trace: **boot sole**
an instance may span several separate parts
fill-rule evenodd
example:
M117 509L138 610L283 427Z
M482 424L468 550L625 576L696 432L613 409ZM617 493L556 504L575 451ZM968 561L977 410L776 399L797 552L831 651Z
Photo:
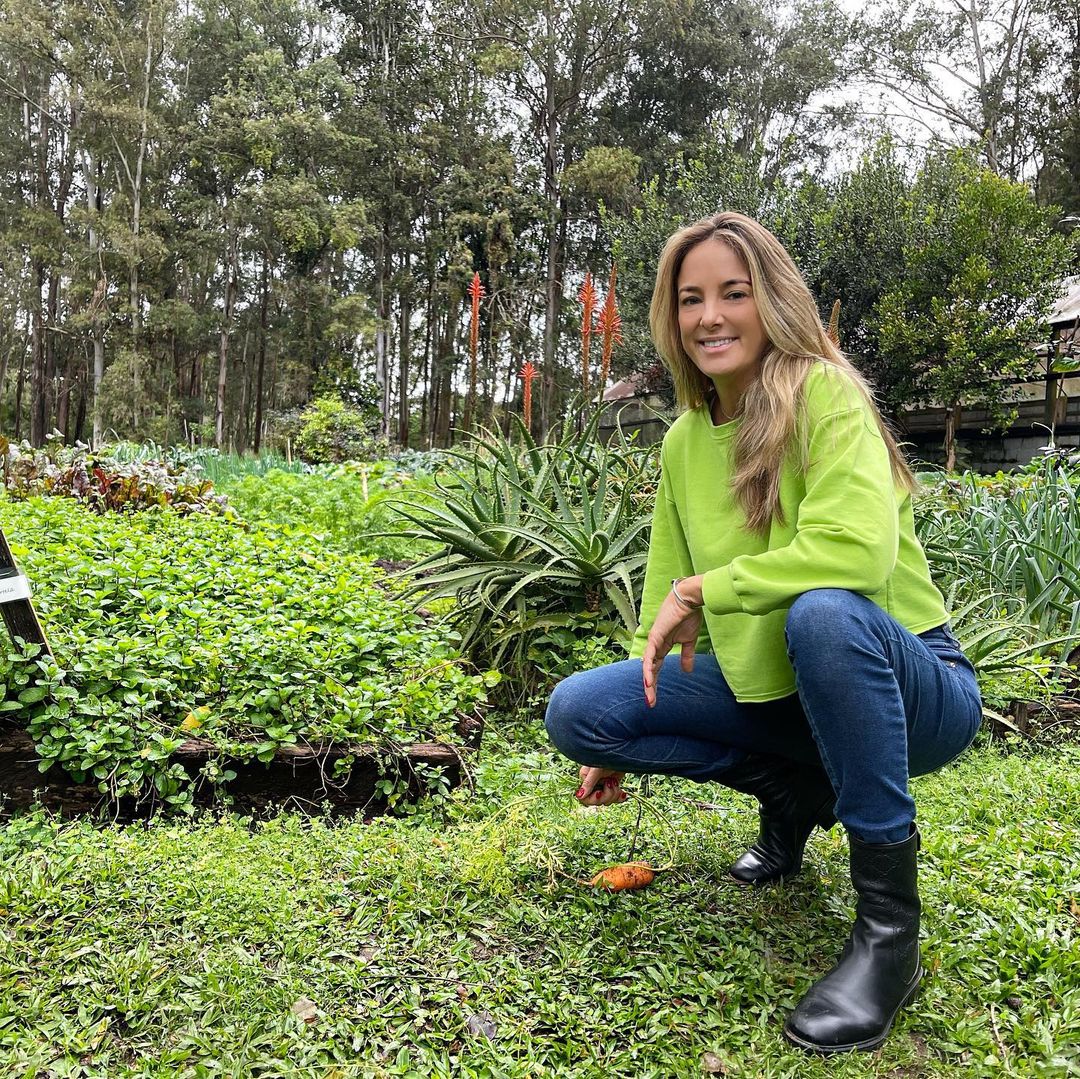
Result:
M761 888L769 885L783 883L798 876L802 870L801 864L782 874L762 877L749 880L741 878L728 871L727 877L731 881L743 887L750 888Z
M883 1031L871 1038L847 1044L835 1045L823 1045L810 1041L795 1033L785 1024L783 1031L785 1037L792 1043L803 1049L820 1054L827 1054L858 1051L872 1051L880 1047L887 1039L897 1015L915 996L925 972L921 962L910 986L890 1017Z

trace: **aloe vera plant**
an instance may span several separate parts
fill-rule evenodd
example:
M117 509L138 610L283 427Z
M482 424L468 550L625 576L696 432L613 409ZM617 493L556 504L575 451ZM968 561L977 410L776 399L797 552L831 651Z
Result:
M453 619L464 649L478 662L499 666L513 661L516 674L529 681L521 663L530 635L557 626L579 626L620 640L634 632L657 474L656 454L619 434L613 445L604 445L597 435L601 409L594 409L580 421L572 408L552 441L538 444L519 417L513 415L511 435L482 428L465 448L450 452L454 467L435 480L442 497L436 504L418 507L396 498L397 509L413 526L405 535L440 543L440 550L412 567L411 593L423 602L453 595L458 603Z

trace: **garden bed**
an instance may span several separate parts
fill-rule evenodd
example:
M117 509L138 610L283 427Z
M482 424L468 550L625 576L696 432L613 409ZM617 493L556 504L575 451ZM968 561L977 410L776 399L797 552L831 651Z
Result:
M461 655L454 632L429 611L417 611L383 569L363 554L325 550L324 537L299 523L254 525L225 514L183 515L166 506L131 512L97 512L71 498L39 497L24 501L0 500L0 518L18 565L33 583L35 603L52 645L52 657L31 641L0 651L0 719L11 725L1 738L0 797L13 807L39 801L66 814L96 809L127 817L218 802L259 814L279 805L334 812L376 812L424 794L442 796L463 779L465 758L475 749L496 672L480 670Z
M480 725L467 734L470 744L412 743L390 753L373 746L281 746L270 761L222 759L214 744L193 738L174 750L169 762L181 765L194 782L193 804L204 807L222 803L225 794L233 811L264 817L282 809L330 815L381 813L390 806L386 783L391 783L398 802L414 801L431 790L433 780L443 790L454 789L467 775L468 764L479 746ZM147 818L162 806L158 798L126 796L111 802L92 782L77 783L69 774L55 767L42 774L38 765L40 758L30 734L14 726L0 731L0 814L40 806L65 817L105 813L113 819L130 820ZM196 783L201 772L211 761L235 773L235 778L214 787ZM351 757L353 762L343 774L335 777L335 765Z
M993 733L1005 736L1018 734L1039 741L1080 741L1080 700L1073 696L1060 696L1045 703L1025 700L1014 700L1010 702L1004 722L989 716L987 721Z

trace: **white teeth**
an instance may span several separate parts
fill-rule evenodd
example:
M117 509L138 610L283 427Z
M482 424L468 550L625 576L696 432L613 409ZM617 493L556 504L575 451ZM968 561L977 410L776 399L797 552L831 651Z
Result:
M724 338L722 339L711 339L703 341L702 344L706 347L712 347L729 343L736 338Z

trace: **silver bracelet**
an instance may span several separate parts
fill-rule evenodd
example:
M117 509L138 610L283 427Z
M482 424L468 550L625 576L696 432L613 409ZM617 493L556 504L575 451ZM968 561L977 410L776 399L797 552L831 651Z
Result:
M678 591L678 584L686 578L683 577L672 579L671 590L677 601L685 610L690 611L700 610L704 605L703 603L695 605L688 602Z

